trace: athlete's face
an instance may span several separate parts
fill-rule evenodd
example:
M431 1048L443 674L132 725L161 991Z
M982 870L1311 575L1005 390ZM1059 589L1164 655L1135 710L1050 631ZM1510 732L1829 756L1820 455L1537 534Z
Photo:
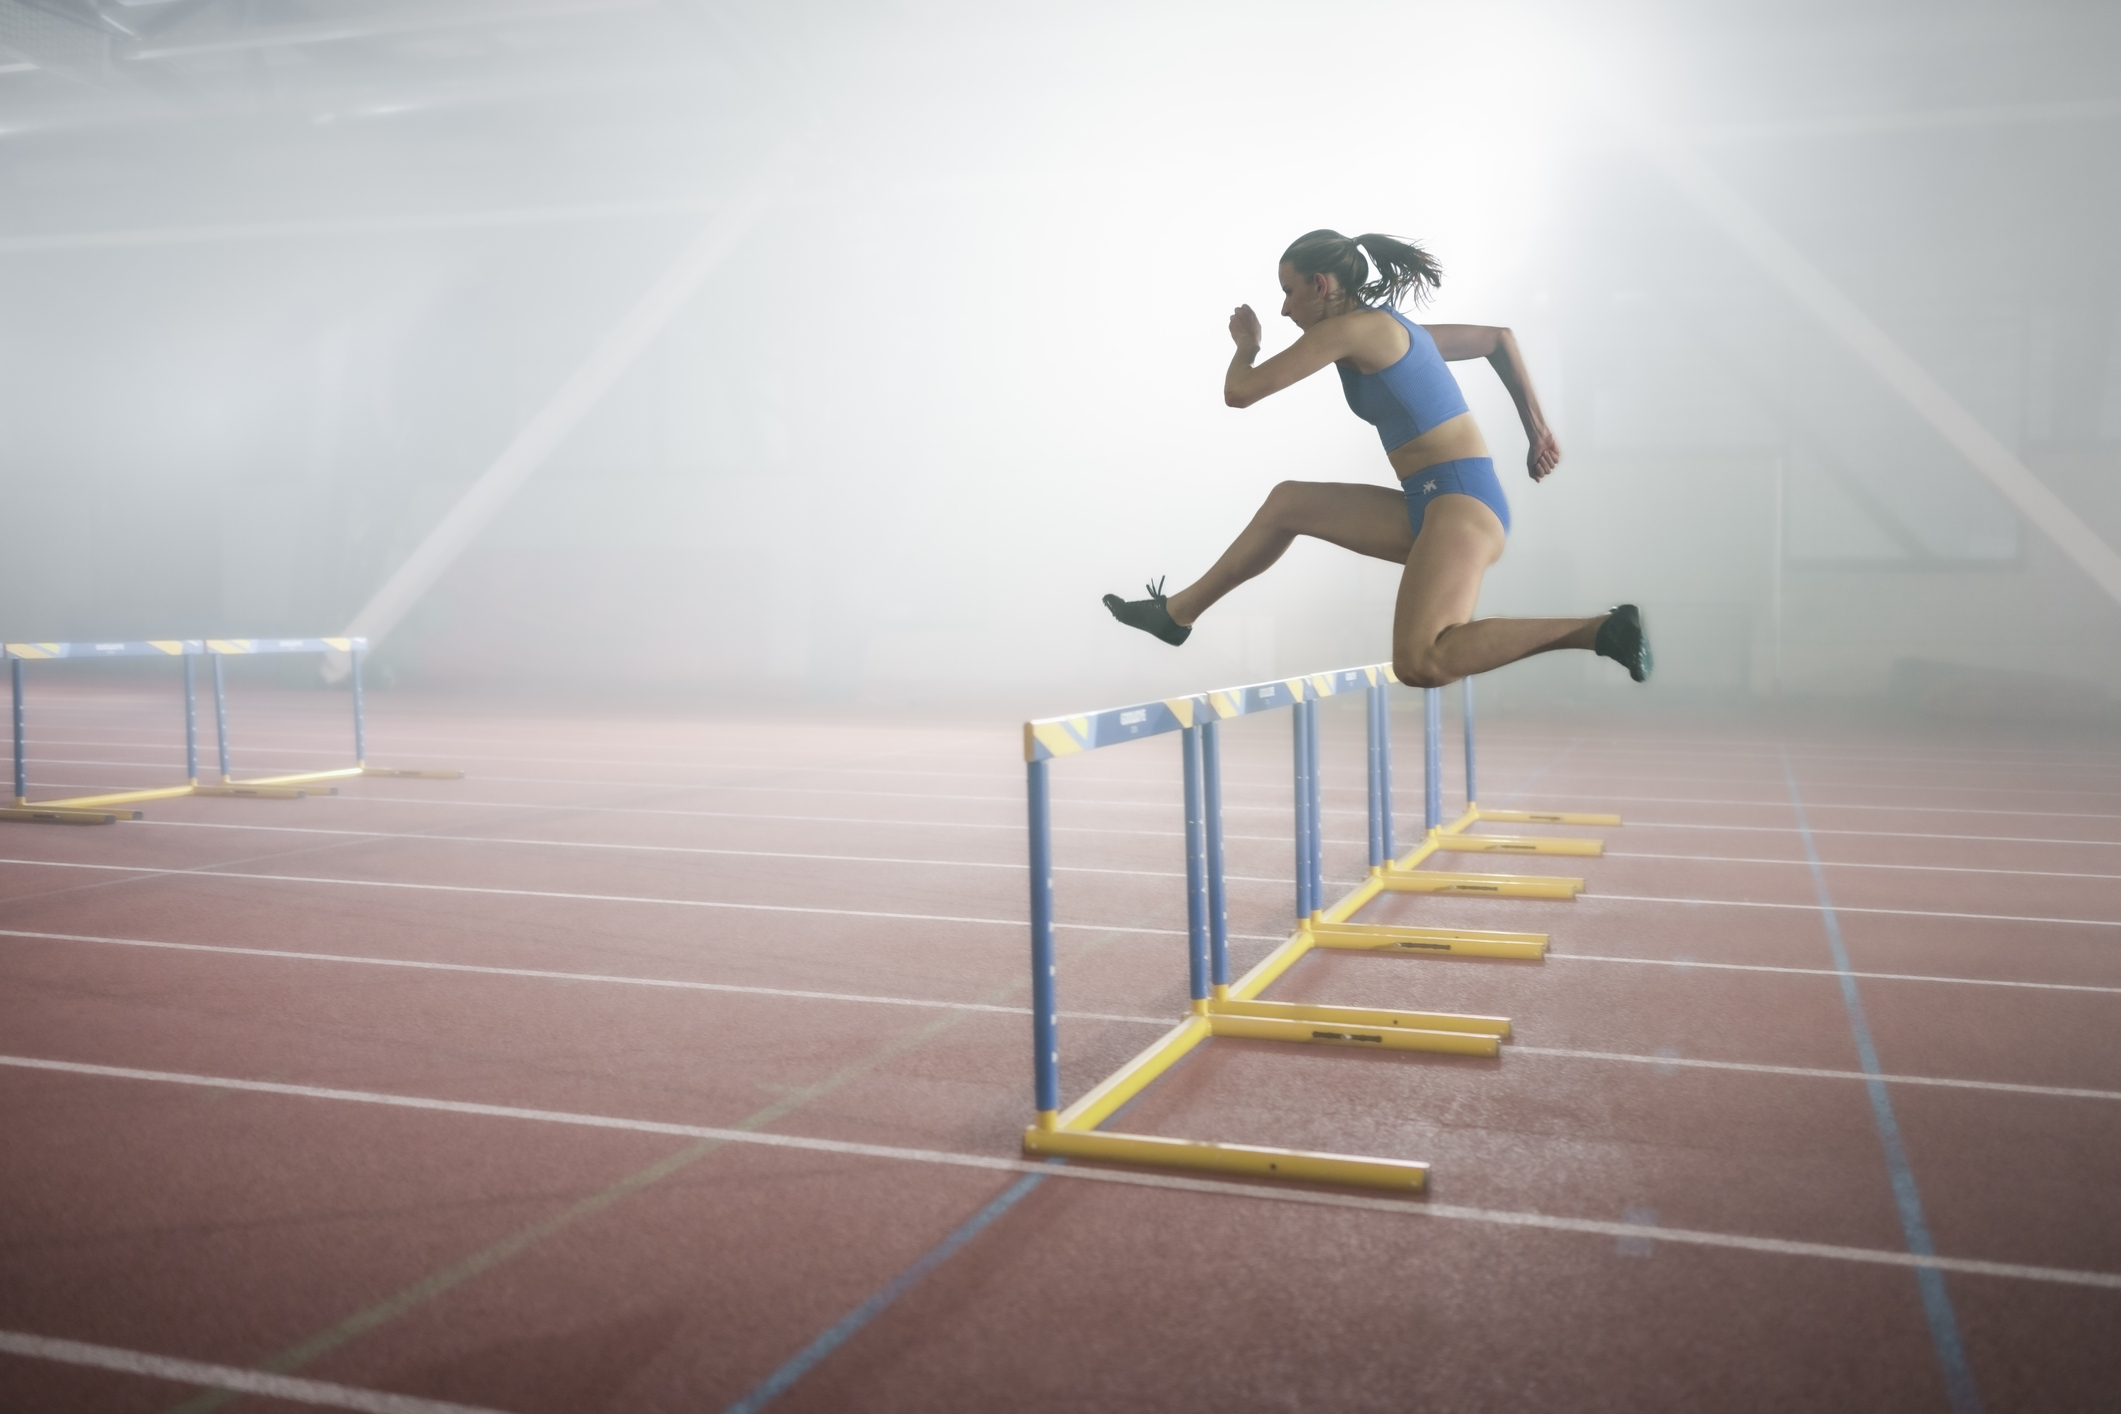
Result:
M1307 330L1333 313L1343 300L1336 277L1323 273L1306 277L1298 274L1292 263L1285 261L1280 264L1278 274L1285 297L1281 313L1302 329Z

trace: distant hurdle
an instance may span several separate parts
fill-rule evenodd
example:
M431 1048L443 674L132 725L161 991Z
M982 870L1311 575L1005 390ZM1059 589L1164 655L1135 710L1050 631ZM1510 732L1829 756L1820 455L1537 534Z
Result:
M1467 713L1468 809L1447 831L1440 818L1440 694L1432 688L1425 695L1425 834L1420 844L1399 858L1394 837L1388 666L1373 665L1025 724L1032 964L1035 1122L1023 1135L1025 1152L1412 1191L1426 1187L1427 1163L1101 1131L1100 1125L1192 1049L1213 1036L1494 1057L1512 1031L1508 1018L1265 1001L1260 995L1313 947L1394 955L1542 959L1549 944L1547 934L1358 923L1352 916L1386 891L1573 899L1584 888L1581 879L1442 872L1417 867L1459 838L1513 840L1464 834L1479 819L1617 824L1617 817L1478 810L1472 801L1473 734ZM1182 733L1190 1011L1174 1028L1066 1108L1061 1108L1049 770L1052 759L1173 731ZM1219 730L1222 720L1284 707L1293 709L1296 928L1290 937L1233 984L1228 962ZM1368 876L1332 905L1324 903L1318 701L1358 690L1367 694ZM1518 852L1596 854L1598 841L1519 841Z
M13 708L14 804L0 810L0 820L65 824L104 824L141 817L131 806L148 801L194 795L251 798L298 799L310 788L358 775L460 779L460 770L397 769L368 766L365 757L365 726L361 663L368 644L363 638L305 638L301 639L192 639L83 643L6 643L0 647L9 664ZM32 802L28 797L24 664L29 661L121 657L174 657L182 661L186 780L184 784ZM336 650L350 654L355 765L239 780L232 775L223 658L230 656L289 653L318 653ZM219 768L218 780L199 780L195 660L210 659Z

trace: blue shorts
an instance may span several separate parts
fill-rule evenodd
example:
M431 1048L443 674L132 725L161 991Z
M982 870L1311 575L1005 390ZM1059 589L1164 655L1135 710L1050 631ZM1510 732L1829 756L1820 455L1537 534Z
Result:
M1511 525L1510 510L1491 458L1482 457L1453 460L1430 466L1407 477L1401 482L1411 528L1418 537L1421 530L1427 505L1435 496L1454 493L1474 496L1493 511L1507 534Z

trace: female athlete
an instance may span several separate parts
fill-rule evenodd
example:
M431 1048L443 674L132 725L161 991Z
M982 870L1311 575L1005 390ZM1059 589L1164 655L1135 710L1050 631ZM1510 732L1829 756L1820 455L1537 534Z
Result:
M1275 487L1248 526L1201 579L1167 598L1159 580L1142 600L1103 599L1115 618L1175 645L1185 641L1199 615L1240 584L1266 571L1301 534L1403 566L1393 628L1393 669L1404 685L1434 688L1547 650L1586 649L1620 663L1638 683L1648 678L1653 661L1638 609L1629 603L1588 619L1472 619L1483 575L1502 555L1511 513L1484 441L1447 362L1487 358L1516 404L1529 444L1527 471L1537 483L1561 460L1558 443L1547 427L1514 337L1507 327L1415 324L1395 307L1409 293L1417 301L1440 284L1440 268L1418 245L1371 233L1353 239L1322 229L1300 237L1279 261L1284 313L1303 333L1291 346L1258 365L1262 326L1250 306L1239 306L1228 325L1237 348L1225 378L1225 403L1242 409L1333 364L1355 415L1377 427L1400 490L1362 484L1285 481Z

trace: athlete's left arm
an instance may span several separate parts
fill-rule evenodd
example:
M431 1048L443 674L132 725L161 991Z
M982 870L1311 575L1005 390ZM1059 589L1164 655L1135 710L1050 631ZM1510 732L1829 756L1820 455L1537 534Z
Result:
M1480 358L1489 361L1515 403L1528 440L1527 469L1533 481L1543 480L1558 464L1561 454L1558 442L1546 423L1526 366L1511 330L1503 327L1460 325L1425 326L1446 362Z

